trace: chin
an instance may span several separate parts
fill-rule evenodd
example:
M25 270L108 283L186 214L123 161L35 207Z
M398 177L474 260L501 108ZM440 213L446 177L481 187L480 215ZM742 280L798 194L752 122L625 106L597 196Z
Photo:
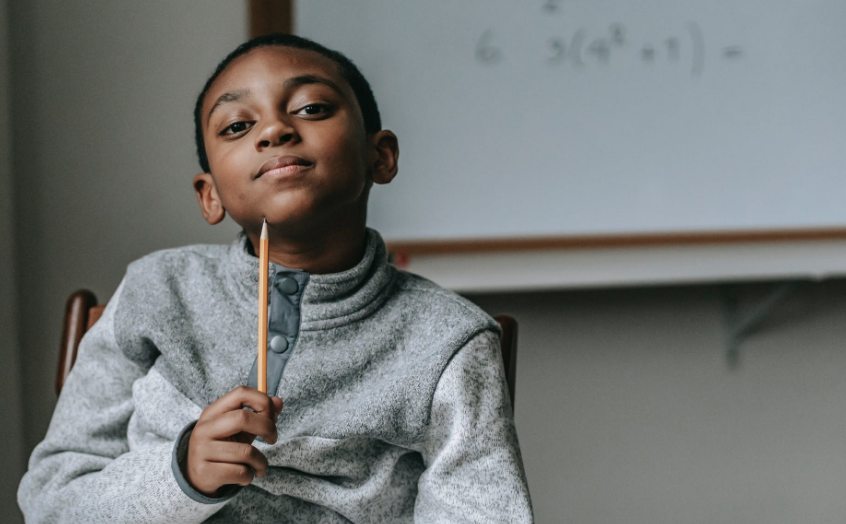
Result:
M269 223L276 227L289 227L298 229L316 222L313 210L305 206L289 206L284 208L268 211L265 217Z

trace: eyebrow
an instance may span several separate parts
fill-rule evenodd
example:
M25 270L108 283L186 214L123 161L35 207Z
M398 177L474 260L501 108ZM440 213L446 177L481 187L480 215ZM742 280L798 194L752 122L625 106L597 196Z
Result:
M241 90L230 92L225 93L218 98L215 103L210 110L207 116L206 121L207 125L210 120L210 118L215 109L222 105L226 103L233 102L237 101L250 95L250 91L247 89L243 89L245 90Z
M343 92L333 81L328 78L317 75L303 75L291 78L285 81L283 85L286 90L296 88L304 85L317 84L322 84L336 91L339 95L343 96Z
M306 85L318 84L327 86L343 97L344 93L333 81L328 78L317 75L302 75L288 79L284 82L283 86L285 90L291 90ZM226 103L237 101L250 95L250 91L247 89L224 93L220 96L210 110L207 117L206 122L208 123L212 114L216 108Z

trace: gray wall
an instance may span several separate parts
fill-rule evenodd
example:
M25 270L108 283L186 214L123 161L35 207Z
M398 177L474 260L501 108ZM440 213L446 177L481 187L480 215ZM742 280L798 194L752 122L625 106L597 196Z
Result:
M740 367L731 370L726 363L720 287L715 286L525 294L471 297L491 313L512 313L520 323L515 416L538 522L594 524L763 523L842 523L846 514L846 372L846 281L801 285L741 347ZM740 288L741 309L746 312L763 298L771 286L746 284Z
M74 290L87 286L105 302L118 284L128 262L154 250L193 243L229 242L238 228L229 220L213 229L203 221L191 189L191 178L198 170L193 145L193 100L217 62L247 36L246 8L243 1L219 0L116 2L105 0L9 0L11 75L2 74L2 80L11 79L14 162L13 182L4 168L0 180L0 232L4 311L13 293L6 293L7 284L17 281L21 373L12 358L0 365L0 382L5 391L18 376L24 390L23 423L13 414L21 405L12 391L3 404L1 435L22 430L24 439L11 439L0 455L5 467L7 456L23 461L45 434L55 403L54 383L65 297ZM18 515L14 496L21 469L13 463L1 473L0 515ZM8 227L16 221L17 258L9 260L11 249ZM15 216L6 204L9 182L14 184ZM14 332L3 329L2 349L12 348ZM6 281L6 277L17 263L17 279Z
M479 296L471 297L491 312L511 312L521 322L516 418L538 519L542 523L735 523L842 522L846 509L846 419L840 406L846 405L846 353L840 349L846 328L846 282L828 282L800 288L744 346L740 368L726 368L718 288L714 286ZM116 2L102 0L10 0L12 67L12 78L14 177L9 177L4 105L9 102L0 83L0 287L0 334L2 403L0 509L4 522L17 514L13 501L22 463L45 432L55 403L53 384L64 299L74 289L86 286L106 300L116 287L128 262L155 249L200 242L229 242L236 230L232 223L212 229L202 221L189 185L196 168L191 133L191 101L214 64L246 35L244 3L219 0ZM15 371L15 325L5 312L16 309L9 281L16 281L21 374ZM748 285L741 290L747 308L763 295L766 287ZM23 405L17 402L16 384L24 388ZM16 238L18 257L9 257Z
M223 0L117 2L102 0L12 0L13 85L14 157L18 230L19 299L23 381L26 387L25 443L30 450L45 434L55 400L53 386L64 300L74 289L89 287L105 302L118 284L128 262L154 250L193 243L230 241L236 230L233 222L213 228L204 223L191 188L191 178L199 170L194 154L192 113L194 99L217 62L247 36L245 3Z
M15 248L13 181L11 166L11 139L8 36L8 17L6 1L0 1L0 362L0 396L3 400L0 405L0 472L0 514L4 515L4 522L20 522L15 495L18 481L24 470L25 461L23 439L21 385L17 331Z

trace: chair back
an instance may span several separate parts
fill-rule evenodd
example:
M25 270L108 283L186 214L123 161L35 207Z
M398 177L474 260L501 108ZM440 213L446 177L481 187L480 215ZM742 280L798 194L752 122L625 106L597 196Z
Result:
M506 377L507 384L513 410L515 399L516 371L517 346L518 326L516 319L507 315L498 315L494 317L501 327L502 333L500 344Z
M80 290L71 294L66 304L64 324L56 382L55 386L57 395L59 395L67 377L75 362L80 341L87 330L91 328L102 315L105 305L98 305L96 297L90 290ZM501 348L507 384L513 409L515 394L517 341L517 322L513 317L506 315L499 315L495 317L502 330Z
M66 303L63 329L55 387L57 395L61 392L65 381L75 362L79 344L84 334L96 321L102 313L104 306L98 306L96 296L89 290L80 290L71 294Z

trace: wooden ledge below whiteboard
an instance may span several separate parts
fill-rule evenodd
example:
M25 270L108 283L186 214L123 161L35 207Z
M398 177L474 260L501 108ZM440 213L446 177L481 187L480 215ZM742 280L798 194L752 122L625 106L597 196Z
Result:
M586 237L537 238L426 242L387 242L398 266L428 278L449 289L461 292L492 292L683 284L794 279L819 279L846 276L846 229L817 229L813 230Z

